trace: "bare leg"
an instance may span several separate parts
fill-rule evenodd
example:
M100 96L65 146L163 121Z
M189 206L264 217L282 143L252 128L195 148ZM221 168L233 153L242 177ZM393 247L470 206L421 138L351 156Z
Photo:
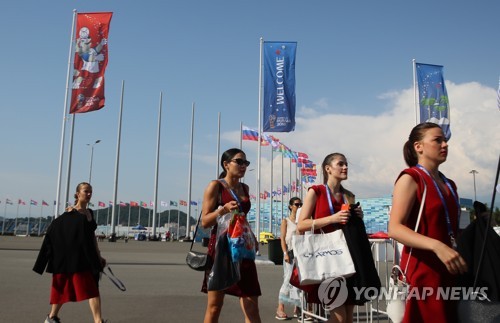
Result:
M208 291L208 297L207 306L204 319L204 323L214 323L218 322L219 318L223 305L225 293L222 291Z
M343 305L339 307L334 309L330 312L330 317L328 321L328 322L332 322L347 323L352 323L353 321L353 314L354 306L352 305Z
M51 310L49 316L51 318L58 316L58 314L63 304L52 304L51 306Z
M90 298L89 300L89 304L93 317L95 323L100 323L102 322L101 309L101 301L100 296L96 296L98 297Z
M259 297L256 296L252 297L240 297L240 304L242 309L245 316L245 322L248 323L260 323L261 321L260 315L259 313L258 298Z

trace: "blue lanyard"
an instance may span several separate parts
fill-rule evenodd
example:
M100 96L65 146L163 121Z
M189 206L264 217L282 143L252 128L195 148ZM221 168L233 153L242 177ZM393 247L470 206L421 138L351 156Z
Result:
M330 215L332 215L334 214L334 210L332 200L332 194L330 189L328 185L326 184L323 185L325 186L327 193L327 197L330 210ZM343 199L345 204L347 202L345 196L346 195L342 193Z
M457 246L456 245L449 215L449 210L448 212L447 204L441 191L436 181L422 165L418 164L416 166L420 169L424 171L432 180L444 207L448 231L453 247ZM460 205L458 200L458 196L455 193L450 183L446 177L441 173L439 173L441 177L452 194L457 205L458 212L457 225L460 217Z
M232 189L230 188L229 187L227 183L224 179L219 180L224 184L225 188L229 191L235 201L237 202L240 213L245 213L242 210L241 204L239 199L238 197Z

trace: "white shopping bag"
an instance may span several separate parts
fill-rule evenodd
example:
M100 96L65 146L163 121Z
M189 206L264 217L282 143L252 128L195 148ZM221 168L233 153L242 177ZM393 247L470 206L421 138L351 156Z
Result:
M299 274L300 284L305 285L320 283L326 279L336 277L348 277L354 274L356 271L342 230L337 230L330 233L295 235L292 238L292 243L295 257L296 257Z

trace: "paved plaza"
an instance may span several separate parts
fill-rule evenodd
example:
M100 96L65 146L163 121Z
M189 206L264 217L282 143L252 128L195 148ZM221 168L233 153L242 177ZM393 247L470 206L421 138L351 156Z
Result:
M152 242L131 240L127 243L120 240L114 243L106 241L99 243L102 254L107 260L115 275L123 281L127 289L124 293L103 276L100 285L103 307L103 315L110 323L155 322L202 322L206 305L206 295L200 292L203 274L190 269L185 263L185 256L191 244L180 242ZM0 236L0 299L1 315L0 322L42 322L49 311L49 298L51 275L46 273L41 276L31 271L43 239L35 237L24 237ZM274 317L277 305L278 293L282 282L283 268L267 261L267 246L262 246L257 268L263 296L259 298L260 311L263 322L278 322ZM60 316L63 323L92 322L91 314L87 301L78 303L68 303L63 306ZM220 322L244 322L237 297L226 296ZM202 246L195 244L195 250L204 250ZM292 313L291 307L287 307L287 315Z

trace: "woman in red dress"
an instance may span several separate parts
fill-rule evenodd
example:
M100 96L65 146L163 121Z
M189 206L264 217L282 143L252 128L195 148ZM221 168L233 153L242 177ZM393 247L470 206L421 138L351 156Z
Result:
M217 218L235 210L247 214L250 209L249 189L247 185L240 182L250 163L246 159L245 153L241 149L233 148L224 152L221 158L221 164L223 171L220 175L218 180L211 181L205 191L202 207L202 216L201 223L204 228L212 227L208 248L208 255L212 260L212 264L215 257L215 248L217 236ZM201 292L208 293L208 299L204 322L218 322L222 308L225 294L239 297L242 310L245 317L245 322L261 322L258 304L258 298L261 294L255 262L249 259L243 259L240 264L240 271L241 279L235 284L224 290L211 290L207 287L208 277L211 272L211 268L206 270ZM231 194L235 194L236 198Z
M400 265L403 271L407 265L407 279L411 287L406 306L403 322L457 322L455 301L443 299L443 292L448 287L456 286L457 274L466 273L467 264L455 249L455 238L457 234L460 207L455 183L444 176L439 170L439 166L447 160L448 148L447 141L439 125L432 123L422 123L413 128L403 150L405 160L409 167L400 174L395 185L389 223L389 236L404 245ZM416 233L415 229L423 192L426 185L427 191L423 212ZM433 294L422 297L424 289L431 290Z
M101 257L95 234L97 226L92 210L87 208L92 196L92 186L88 183L84 182L77 185L75 196L75 205L68 208L66 212L55 219L49 227L33 269L37 273L42 274L44 270L53 274L50 299L51 309L44 323L57 323L61 321L57 315L65 302L76 302L88 299L94 322L99 323L103 322L101 315L101 302L98 285L99 275L106 263L105 259Z
M342 228L350 219L351 214L348 208L342 208L342 204L354 204L355 200L354 194L343 187L340 183L348 178L348 165L345 155L338 153L333 153L326 156L322 164L323 177L324 181L324 185L313 185L307 192L300 215L297 230L303 233L310 230L314 225L315 233L320 233L319 229L325 233L329 233ZM352 322L355 302L353 298L348 298L344 304L330 311L330 318L328 322ZM311 290L308 285L307 301L311 303L321 303L317 292L319 285L314 285ZM363 232L364 236L357 236L364 241L359 241L360 245L365 242L369 252L370 248L368 244L368 239L365 232ZM359 218L363 217L363 210L358 206L354 211ZM369 267L375 269L373 263ZM371 259L371 253L368 257Z

